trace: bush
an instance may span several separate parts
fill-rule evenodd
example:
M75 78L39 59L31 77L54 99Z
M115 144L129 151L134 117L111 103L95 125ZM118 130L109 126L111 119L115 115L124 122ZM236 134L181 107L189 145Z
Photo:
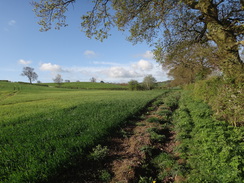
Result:
M102 147L100 144L98 145L94 148L93 147L93 151L90 155L90 158L97 161L102 160L106 157L109 151L109 148L108 150L107 146Z
M193 92L195 99L202 100L208 103L212 108L215 113L215 118L216 116L219 120L223 120L227 121L233 125L236 126L244 125L244 100L243 102L244 94L244 89L243 84L239 83L238 84L234 83L230 83L223 80L222 78L218 77L213 77L209 79L197 82L194 87Z

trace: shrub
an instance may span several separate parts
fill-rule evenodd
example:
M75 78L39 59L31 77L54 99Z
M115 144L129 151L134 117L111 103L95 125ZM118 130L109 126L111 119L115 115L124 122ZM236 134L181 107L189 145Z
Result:
M206 80L200 81L194 84L193 94L195 98L195 99L202 100L208 103L212 108L215 113L215 117L216 117L220 120L224 120L229 122L230 123L235 126L239 126L244 124L244 109L243 111L244 105L243 99L244 97L244 90L243 83L239 82L240 83L234 83L226 82L223 78L217 77L213 77Z
M101 181L105 182L109 182L111 179L111 174L106 170L101 170L100 172L100 176L98 177L102 180Z
M94 148L93 147L93 151L90 155L90 158L97 161L104 159L107 155L109 151L109 148L108 150L107 146L102 147L100 144L98 145Z

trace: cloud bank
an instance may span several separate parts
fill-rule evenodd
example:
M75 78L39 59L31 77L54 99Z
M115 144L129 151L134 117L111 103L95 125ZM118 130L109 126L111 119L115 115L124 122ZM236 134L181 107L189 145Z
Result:
M62 78L74 81L80 80L81 81L89 81L91 77L95 77L98 81L102 80L106 82L127 82L132 79L138 80L140 83L146 75L151 74L159 81L165 80L166 75L162 71L161 67L158 66L156 62L142 59L138 61L126 64L122 64L113 62L93 62L90 66L82 67L78 66L68 67L61 66L56 64L48 63L42 63L39 68L42 71L50 71L51 75L59 73L62 75Z

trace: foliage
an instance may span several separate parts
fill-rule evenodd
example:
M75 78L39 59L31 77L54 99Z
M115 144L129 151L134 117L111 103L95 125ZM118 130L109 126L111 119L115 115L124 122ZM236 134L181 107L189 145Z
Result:
M160 122L162 120L157 117L151 117L146 120L151 123L157 122Z
M94 148L91 150L93 150L89 157L94 160L99 161L103 160L107 155L109 151L109 148L108 150L107 146L102 147L100 144L98 145Z
M216 68L217 58L216 54L217 50L216 47L210 45L206 43L205 44L195 43L193 44L188 41L185 41L171 47L174 47L169 50L165 56L163 57L158 56L157 60L162 63L164 69L168 70L168 76L174 79L170 85L175 86L192 83L198 80L204 79ZM155 50L155 54L160 53L160 50ZM160 49L162 48L157 48Z
M218 48L219 64L225 75L229 77L234 77L243 72L244 64L241 60L238 52L239 46L243 43L242 39L244 31L243 23L244 19L244 11L242 1L218 0L195 1L191 0L147 0L149 1L137 0L133 1L129 0L95 0L93 8L82 16L82 27L88 37L93 37L102 40L109 36L109 31L113 26L117 26L121 30L129 29L130 35L127 39L135 43L140 42L145 40L151 43L158 43L157 45L164 49L162 53L167 53L175 47L171 45L176 45L182 42L187 41L194 43L198 42L203 43L210 41L214 42ZM42 30L49 30L55 21L57 30L63 26L67 26L65 14L69 5L75 2L75 0L60 0L56 1L50 0L40 0L39 3L33 1L34 11L40 19L39 24L42 26Z
M244 163L243 159L244 149L244 144L243 140L244 128L242 127L237 128L229 125L225 122L216 120L212 116L212 112L208 105L198 101L193 100L189 92L184 92L180 101L180 107L175 116L175 121L177 138L180 142L178 149L181 158L185 158L189 169L186 182L227 182L237 182L235 183L243 182L244 178Z
M150 183L154 183L157 181L153 181L155 180L151 177L142 177L140 176L138 183L147 183L152 182Z
M160 133L159 129L154 128L150 128L146 131L149 132L150 136L150 139L154 142L163 142L165 139L165 135L161 134Z
M141 88L141 87L138 81L134 80L132 80L128 82L129 91L130 90L140 90Z
M178 107L178 103L181 95L181 92L179 91L174 91L176 92L171 92L168 96L163 99L165 100L163 100L165 105L173 110L174 110Z
M31 84L33 80L34 81L37 80L38 76L34 71L34 68L28 67L24 67L22 72L21 75L22 76L26 76L29 80Z
M148 75L146 76L145 76L142 83L145 89L149 90L153 89L156 85L156 80L152 75Z
M205 101L206 102L211 106L215 113L215 115L218 119L227 121L232 124L236 126L243 125L244 123L244 110L243 112L244 104L244 100L243 102L244 94L244 86L242 82L238 83L232 83L226 82L223 78L217 77L213 77L206 80L197 82L194 86L193 91L193 93L196 99L200 99Z
M159 169L158 175L158 179L161 180L165 179L167 176L171 176L175 177L177 174L177 168L178 170L177 164L172 156L173 155L168 154L164 152L162 152L151 161L154 166Z
M138 92L122 91L98 91L94 90L90 91L83 91L46 87L35 85L25 85L17 83L0 82L0 135L0 147L1 151L0 156L0 182L37 182L45 180L51 175L55 174L59 169L67 166L67 164L72 164L74 157L88 157L84 154L86 149L90 148L96 144L115 128L124 123L126 119L145 107L149 102L162 93L162 91L142 91Z
M111 174L106 170L101 170L100 172L100 176L98 177L102 180L101 181L105 182L109 182L111 179Z

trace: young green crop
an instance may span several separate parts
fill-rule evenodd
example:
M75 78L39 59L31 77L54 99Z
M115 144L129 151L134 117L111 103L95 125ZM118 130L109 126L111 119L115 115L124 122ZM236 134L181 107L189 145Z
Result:
M0 101L0 113L1 117L0 122L0 182L35 182L47 179L47 177L53 174L60 168L66 165L74 157L81 156L86 148L91 147L96 144L98 140L110 133L115 128L124 123L127 118L133 115L143 108L154 98L162 94L162 91L141 91L137 92L125 91L82 91L52 88L36 86L15 84L15 87L21 87L18 91L12 95L8 95L2 94L3 98ZM1 87L0 91L11 92L15 91L13 83L6 83L5 88Z

